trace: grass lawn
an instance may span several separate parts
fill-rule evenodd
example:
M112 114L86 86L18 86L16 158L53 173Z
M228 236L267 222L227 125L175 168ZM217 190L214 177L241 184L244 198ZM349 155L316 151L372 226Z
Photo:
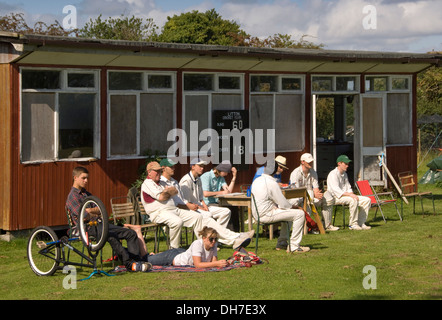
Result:
M426 215L421 215L419 202L417 202L417 214L412 214L412 202L404 207L404 221L400 221L393 205L384 206L387 222L383 221L379 213L373 222L375 209L370 210L368 222L373 228L367 231L351 231L347 228L321 235L309 234L303 237L302 245L310 246L313 250L304 254L290 255L284 252L274 250L276 239L270 241L261 234L259 244L259 255L270 262L262 265L221 272L187 273L123 273L114 277L96 276L87 281L77 282L77 289L64 289L63 281L67 275L60 271L49 277L38 277L30 269L26 255L27 238L18 238L9 243L0 241L0 300L73 300L77 299L96 300L119 299L176 300L361 300L442 300L442 264L441 259L442 231L442 187L420 185L420 190L431 190L435 196L436 216L432 214L431 200L424 200ZM376 289L365 289L363 283L366 276L375 277ZM87 277L92 270L85 268L77 270L78 280ZM226 258L233 253L232 249L224 247L219 253L220 258ZM336 226L342 223L341 209L337 211ZM110 246L106 244L104 258L110 257ZM364 266L373 266L372 271L364 273ZM113 265L106 263L103 270L109 270ZM254 252L254 241L248 248ZM152 241L147 244L152 249Z

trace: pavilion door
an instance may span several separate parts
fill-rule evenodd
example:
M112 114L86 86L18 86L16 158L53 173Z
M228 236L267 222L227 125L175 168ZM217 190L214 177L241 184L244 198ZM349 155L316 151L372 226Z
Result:
M358 176L360 180L368 180L373 185L386 185L382 175L382 170L379 164L378 156L385 152L386 136L385 118L386 112L386 97L382 94L361 94L360 105L361 106L360 113L360 143L361 147L360 152L360 171Z

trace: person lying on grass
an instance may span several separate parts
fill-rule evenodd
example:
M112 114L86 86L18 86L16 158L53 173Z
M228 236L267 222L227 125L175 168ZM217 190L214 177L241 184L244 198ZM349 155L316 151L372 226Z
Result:
M228 264L226 260L218 260L217 255L217 246L218 234L216 230L206 226L200 232L201 239L195 240L187 250L182 249L180 248L166 251L160 254L149 256L148 261L153 265L157 265L192 266L199 268L220 267L224 267Z

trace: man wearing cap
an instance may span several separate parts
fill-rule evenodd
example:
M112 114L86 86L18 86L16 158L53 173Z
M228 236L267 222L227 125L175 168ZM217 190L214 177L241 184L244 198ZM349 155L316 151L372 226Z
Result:
M322 213L326 227L331 221L331 208L335 205L348 205L350 213L349 224L349 229L354 230L368 230L372 228L365 224L371 204L370 198L363 196L359 196L353 193L351 186L349 182L347 173L346 172L351 161L346 155L340 155L337 159L337 167L328 174L327 181L327 190L324 195L329 209L321 211Z
M207 226L216 230L219 236L219 242L220 242L226 245L232 245L234 250L248 245L253 237L255 231L251 231L247 233L236 233L222 226L210 216L202 214L203 220L203 226ZM175 187L178 191L177 195L173 196L173 199L176 206L180 208L184 208L188 210L198 211L199 209L197 205L189 202L185 199L181 191L181 188L178 183L173 177L175 169L175 163L169 159L163 159L160 163L163 169L163 171L160 182L164 187L171 186Z
M160 224L165 224L169 227L170 245L171 248L179 248L180 245L181 231L182 226L189 227L193 227L196 237L200 238L198 233L202 228L202 216L193 211L180 209L176 207L172 198L178 194L178 190L172 186L165 186L160 184L160 180L162 172L162 168L158 162L150 162L146 167L147 176L141 187L141 200L147 214L149 215L152 222Z
M208 163L198 158L191 161L191 170L181 178L179 183L184 199L188 201L192 205L196 205L202 214L216 220L219 224L225 228L227 228L230 219L231 213L230 209L222 207L209 206L205 203L202 183L200 178L204 171L204 167Z
M284 196L279 185L273 175L276 173L278 165L276 164L266 166L262 175L254 180L252 184L251 191L255 200L258 212L256 212L255 206L252 206L252 213L256 220L256 215L259 213L260 221L264 223L269 223L284 222L281 228L280 234L277 243L277 248L287 247L288 233L285 223L289 223L292 228L290 239L290 248L292 252L307 252L311 248L299 246L302 239L305 217L304 211L299 209L292 209L292 204L290 204Z
M237 169L233 167L229 160L224 160L213 169L205 173L201 176L201 180L203 189L204 199L205 203L209 205L212 204L217 204L218 200L214 197L218 195L232 193L234 189L237 173ZM232 177L231 181L229 185L227 185L225 178L229 173L232 173Z
M304 153L300 159L301 165L293 170L290 176L290 184L298 188L306 187L310 197L314 202L315 207L321 207L326 209L327 204L320 189L319 190L318 176L316 172L313 168L313 164L314 158L310 153ZM301 206L303 202L304 198L296 198L294 199L288 199L289 202L297 206ZM307 220L311 219L310 223L313 230L318 228L316 224L309 216L305 216ZM328 227L326 224L326 230L331 231L335 231L340 229L329 224ZM309 226L309 221L307 223Z
M274 160L274 162L276 166L276 170L273 176L275 179L276 177L277 183L281 186L282 186L281 175L284 170L288 170L289 169L286 165L286 158L282 156L278 155ZM259 177L264 172L265 166L261 166L263 167L258 168L253 179L253 181Z

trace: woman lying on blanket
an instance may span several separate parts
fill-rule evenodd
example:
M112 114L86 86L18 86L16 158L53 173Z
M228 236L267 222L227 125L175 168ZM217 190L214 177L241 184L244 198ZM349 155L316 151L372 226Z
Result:
M226 260L218 260L217 255L217 244L218 234L215 229L209 227L205 227L200 232L201 239L195 240L187 250L181 249L173 249L157 254L148 256L148 262L154 265L159 265L166 266L164 265L185 266L193 266L198 268L219 267L224 267L228 264Z

